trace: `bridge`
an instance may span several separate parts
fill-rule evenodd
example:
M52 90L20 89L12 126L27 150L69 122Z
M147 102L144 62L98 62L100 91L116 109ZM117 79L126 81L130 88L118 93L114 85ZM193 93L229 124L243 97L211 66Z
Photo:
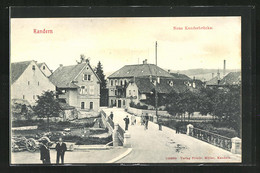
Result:
M234 141L218 136L210 135L204 131L192 127L188 127L187 134L176 134L174 129L163 126L161 131L158 130L158 125L150 121L148 125L148 130L144 129L140 122L140 117L136 117L137 123L134 125L129 124L129 130L125 132L123 129L125 125L123 119L128 115L130 119L131 115L123 109L117 108L102 108L103 115L102 118L111 124L109 128L114 138L116 133L118 136L118 143L115 145L123 145L126 147L131 147L133 152L117 162L120 163L237 163L241 162L241 153L234 151L230 152L234 146ZM113 121L106 117L113 111L114 116Z

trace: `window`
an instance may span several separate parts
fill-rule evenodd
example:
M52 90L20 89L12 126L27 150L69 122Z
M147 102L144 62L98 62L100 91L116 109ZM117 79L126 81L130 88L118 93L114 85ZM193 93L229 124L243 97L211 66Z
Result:
M45 70L45 66L43 66L43 70Z
M131 90L129 90L129 95L131 95Z
M89 86L89 94L94 95L94 86L92 85L93 86Z
M117 87L117 82L119 81L115 80L115 84Z
M35 65L33 65L32 68L32 70L35 70Z
M125 105L125 100L123 100L123 105Z
M120 84L122 87L123 85L123 81L121 79Z
M87 87L83 86L81 86L80 89L80 94L87 94Z
M115 95L119 94L118 93L116 89L115 91Z
M30 81L28 81L28 85L30 85Z
M81 102L81 109L84 109L85 107L85 103L83 102Z
M113 80L111 80L111 86L113 86Z
M39 80L38 82L38 87L39 85Z
M136 94L134 89L133 92L133 96L137 95Z
M92 101L91 103L90 101L90 110L92 110L94 106Z
M84 74L83 76L83 80L87 80L88 77L87 74Z
M89 81L93 81L91 80L92 78L90 74L83 74L83 80Z
M25 95L23 95L23 99L25 99Z

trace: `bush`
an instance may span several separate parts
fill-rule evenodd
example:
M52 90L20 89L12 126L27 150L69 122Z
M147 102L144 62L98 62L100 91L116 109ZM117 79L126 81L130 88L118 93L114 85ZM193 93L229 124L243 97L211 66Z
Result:
M35 126L37 125L38 127L42 125L44 122L43 120L14 120L16 121L12 121L12 127L16 127L31 126Z
M239 133L234 130L235 129L230 128L227 122L212 122L210 123L204 122L202 123L193 123L194 127L208 131L214 133L219 134L219 135L231 138L238 136L239 136Z
M137 109L141 109L148 110L148 106L146 105L142 105L139 103L135 104L134 102L130 102L130 107L136 108Z
M112 135L110 135L110 136L106 138L90 137L86 138L82 138L78 140L77 139L76 145L91 145L102 144L106 144L112 141Z

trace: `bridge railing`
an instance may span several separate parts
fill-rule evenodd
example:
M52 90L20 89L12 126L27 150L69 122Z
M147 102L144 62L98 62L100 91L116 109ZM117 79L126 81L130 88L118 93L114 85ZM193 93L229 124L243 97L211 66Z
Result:
M124 134L125 132L119 124L116 126L119 128L115 128L115 124L113 120L102 110L101 109L100 113L102 117L102 119L106 125L106 127L108 127L113 134L113 130L116 129L117 131L117 138L120 140L121 144L124 144ZM113 141L115 140L114 138Z
M118 125L118 129L117 134L118 132L118 137L122 144L124 143L124 134L125 132L120 125Z
M107 121L114 130L114 123L112 119L108 116L107 119Z
M211 144L224 149L231 152L232 144L231 138L230 138L220 135L210 132L197 128L193 128L195 127L189 129L190 131L190 135L196 138Z

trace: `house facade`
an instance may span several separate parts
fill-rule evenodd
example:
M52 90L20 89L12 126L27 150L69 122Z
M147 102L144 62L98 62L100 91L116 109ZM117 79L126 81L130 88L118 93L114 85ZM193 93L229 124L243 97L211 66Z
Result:
M79 110L94 111L98 111L100 102L100 82L101 82L99 78L91 67L89 63L83 63L69 66L64 66L60 65L60 67L52 73L52 75L48 78L55 84L58 95L59 100L72 106Z
M55 91L55 86L45 75L38 66L36 61L23 61L25 62L21 62L11 63L10 70L10 83L11 89L10 93L11 99L25 100L29 102L29 103L33 105L37 99L37 95L41 95L43 92L48 90Z
M173 76L166 71L159 67L153 64L149 64L148 65L147 60L144 60L142 64L128 65L126 65L112 74L108 77L108 83L107 87L109 91L109 101L108 105L110 106L123 107L123 108L128 107L130 102L131 102L132 97L136 98L136 97L140 98L138 94L137 89L128 89L128 91L127 92L127 87L131 88L132 86L133 88L136 86L128 84L131 82L132 84L133 82L136 78L141 78L150 80L151 77L155 79L155 76L158 76L160 78L174 78ZM140 95L140 97L141 97L145 95Z

